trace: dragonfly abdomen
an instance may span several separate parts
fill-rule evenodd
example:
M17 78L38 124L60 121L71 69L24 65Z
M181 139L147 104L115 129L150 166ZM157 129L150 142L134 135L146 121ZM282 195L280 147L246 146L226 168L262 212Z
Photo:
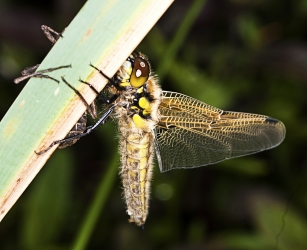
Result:
M119 126L121 134L120 142L121 160L121 170L120 172L124 189L124 195L127 207L127 212L130 216L130 222L134 222L139 226L144 225L148 212L150 190L150 183L152 178L153 160L154 151L153 142L153 136L151 132L147 132L137 127L134 123L132 119L126 116L124 116L119 119Z

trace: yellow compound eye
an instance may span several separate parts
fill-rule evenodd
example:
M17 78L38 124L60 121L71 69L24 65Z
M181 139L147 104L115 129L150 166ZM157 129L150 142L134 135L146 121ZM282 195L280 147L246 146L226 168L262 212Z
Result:
M132 87L137 88L141 87L147 80L149 76L150 68L150 67L147 61L140 57L137 57L134 62L134 65L132 73L130 80L130 83Z

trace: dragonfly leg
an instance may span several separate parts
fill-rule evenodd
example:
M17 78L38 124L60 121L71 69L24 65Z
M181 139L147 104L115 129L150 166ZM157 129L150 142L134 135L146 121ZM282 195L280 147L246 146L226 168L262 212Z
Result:
M95 102L93 102L90 106L87 102L82 95L77 89L67 82L65 78L63 76L61 77L65 84L75 92L79 97L84 105L86 106L87 110L93 119L97 118L97 108ZM90 87L96 91L98 91L92 86ZM97 92L98 94L100 93L98 92ZM84 83L83 80L82 82Z
M114 80L113 79L109 77L105 74L99 69L93 65L91 63L90 66L94 68L96 70L103 76L111 83L114 83L115 86Z
M45 69L45 70L36 71L40 64L37 64L37 65L25 68L21 73L22 76L18 77L19 78L14 79L15 84L17 84L23 81L32 77L50 79L58 83L60 82L56 79L44 74L46 73L63 68L67 68L71 67L71 65L67 65L54 68ZM52 44L55 44L60 37L63 37L62 34L65 30L65 29L60 33L57 32L45 25L42 25L41 27L44 33L48 39Z
M49 150L54 146L58 144L59 144L59 148L64 148L68 146L70 146L77 142L80 138L87 135L97 128L100 125L105 123L115 108L119 103L112 105L104 114L94 125L86 127L87 117L86 119L87 113L87 112L84 113L68 134L64 139L55 141L50 144L47 148L38 152L36 152L36 154L41 155L48 151ZM80 92L74 87L69 83L66 80L62 75L62 78L63 82L77 94L83 103L87 108L88 113L94 118L98 117L97 116L97 113L96 106L94 102L90 105L88 104ZM85 83L90 86L91 86L91 88L94 92L99 94L99 93L93 86L88 83L81 81L81 82Z
M76 143L82 136L79 135L81 135L91 127L86 127L87 119L87 113L86 111L72 128L64 139L55 141L48 146L47 148L38 152L34 151L39 155L43 154L49 150L55 145L59 144L59 149L64 148L72 145ZM83 103L87 108L88 113L94 118L98 117L97 116L97 113L96 106L94 102L90 105L89 105L79 91L66 81L66 80L62 75L62 78L63 82L77 94Z
M84 112L83 114L77 122L72 128L69 132L64 139L76 136L76 135L81 134L86 130L87 118L87 112ZM61 149L72 145L76 143L79 139L78 137L77 139L66 141L59 144L59 148Z
M41 28L43 31L45 35L52 44L55 44L60 37L63 37L62 34L65 30L65 29L60 33L45 25L42 25Z
M107 119L112 113L117 105L119 105L119 103L112 105L103 115L94 125L90 126L87 127L83 133L80 133L71 137L65 138L61 140L54 141L54 142L50 144L50 146L43 150L38 152L35 151L36 154L41 155L48 151L49 150L54 146L58 144L61 144L66 146L70 145L72 145L68 142L75 141L87 135L100 126L98 125L101 125L105 123ZM71 143L73 144L75 142Z
M37 65L29 67L26 67L21 73L22 76L25 76L35 73L35 72L40 65L41 64L37 64Z
M119 97L117 96L119 95L115 94L110 98L109 99L105 98L102 94L102 92L99 92L94 86L87 82L80 79L79 80L79 81L87 85L96 93L98 98L105 104L111 104ZM106 88L108 86L107 84Z
M15 84L21 83L20 82L33 77L40 78L50 79L58 83L60 81L50 76L45 74L59 69L66 68L71 68L71 65L66 65L53 68L51 68L43 70L35 71L39 66L41 64L37 64L37 65L30 67L25 68L21 73L23 75L15 79L14 80Z
M100 94L100 93L94 86L87 82L82 80L83 79L79 79L79 81L87 85L98 95Z

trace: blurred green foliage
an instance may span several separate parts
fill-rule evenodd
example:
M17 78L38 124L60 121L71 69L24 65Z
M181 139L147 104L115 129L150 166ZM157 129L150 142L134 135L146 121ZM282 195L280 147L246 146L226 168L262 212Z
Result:
M183 93L223 109L269 115L284 122L287 129L286 139L279 147L262 153L223 162L213 166L189 170L178 170L160 174L158 168L155 169L150 212L144 231L128 223L124 203L121 198L121 186L119 178L114 177L115 183L106 195L106 202L92 225L93 230L85 244L86 249L272 249L307 249L307 239L305 235L307 228L307 184L306 180L307 118L307 4L305 0L208 0L193 11L193 1L177 0L137 48L148 56L153 68L161 72L163 65L171 65L163 74L162 89ZM71 148L56 151L44 168L0 224L0 249L71 249L82 237L89 213L104 203L97 202L104 189L100 189L110 169L117 168L120 160L114 160L117 156L117 126L111 121L93 134L84 138ZM51 46L40 30L40 24L46 24L60 31L65 27L83 5L84 1L50 1L44 2L11 0L0 2L2 20L0 24L0 113L2 117L23 87L12 83L24 67L39 63L47 53ZM180 28L184 24L188 29Z

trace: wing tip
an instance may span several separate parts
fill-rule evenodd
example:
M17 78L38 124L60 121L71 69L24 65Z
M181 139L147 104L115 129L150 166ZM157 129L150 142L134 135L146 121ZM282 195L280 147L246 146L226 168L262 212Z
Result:
M271 117L267 117L264 122L272 125L276 127L279 133L278 142L277 140L271 148L275 147L282 143L286 135L286 129L284 124L280 121L276 119Z
M271 117L267 117L265 120L265 122L276 124L280 123L280 121Z

